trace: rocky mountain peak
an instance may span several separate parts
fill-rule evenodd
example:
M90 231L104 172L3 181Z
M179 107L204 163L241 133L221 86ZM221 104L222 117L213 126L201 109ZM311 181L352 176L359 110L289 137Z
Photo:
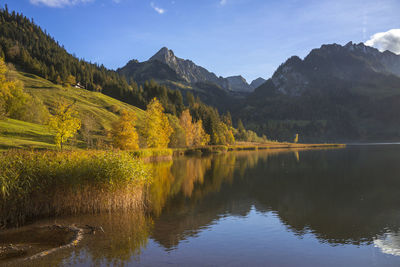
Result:
M232 91L243 92L248 92L252 91L252 89L247 82L245 78L244 78L240 75L236 75L238 76L232 76L225 78L227 80L228 84L228 89Z
M175 56L173 51L168 49L167 47L163 47L154 55L149 59L149 61L158 60L164 63L167 63L176 60Z
M266 80L260 77L256 79L251 82L250 86L252 89L253 90L257 88L266 82Z

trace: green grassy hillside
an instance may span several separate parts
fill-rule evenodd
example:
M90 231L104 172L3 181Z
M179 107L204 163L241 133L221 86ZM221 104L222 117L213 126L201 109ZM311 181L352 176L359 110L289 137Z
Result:
M54 108L57 102L63 99L71 103L75 102L74 109L78 112L81 119L90 118L93 122L93 130L95 137L101 138L106 141L106 132L110 129L111 125L119 116L119 112L123 109L135 112L138 118L138 127L140 128L144 115L144 111L140 109L112 98L100 93L72 87L68 88L58 85L34 75L15 71L13 76L24 83L25 91L28 93L41 99L50 111ZM53 134L48 126L42 125L10 119L0 121L0 149L15 148L55 148ZM73 146L84 147L79 138L73 141Z
M47 126L16 120L10 119L5 120L0 120L0 149L19 148L33 148L31 149L42 148L55 149L54 141L53 135L50 130Z

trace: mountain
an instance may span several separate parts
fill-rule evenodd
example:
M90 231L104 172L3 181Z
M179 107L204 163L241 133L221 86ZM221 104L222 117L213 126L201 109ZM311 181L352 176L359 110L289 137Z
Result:
M254 90L266 82L266 80L260 77L256 79L251 82L250 86L252 90Z
M296 56L292 57L279 67L271 79L274 86L281 93L291 95L299 95L303 93L308 89L312 87L321 87L328 80L334 80L338 82L359 83L373 83L379 85L377 78L391 75L400 76L400 56L388 51L381 53L377 49L366 46L362 43L358 44L354 44L350 42L344 46L335 44L331 45L324 45L319 49L314 49L302 60Z
M180 76L171 68L167 65L158 60L154 61L150 61L140 62L136 60L130 60L124 67L116 70L118 73L126 77L132 78L134 80L141 83L152 79L158 81L167 81L184 82L185 80Z
M239 75L240 76L231 76L224 79L227 81L227 82L229 90L237 92L249 92L254 91L243 77Z
M343 46L337 44L323 45L318 49L313 49L303 60L296 56L291 57L277 69L271 78L260 86L246 99L241 108L232 112L235 118L240 118L248 125L259 133L263 132L274 138L285 136L289 139L293 136L293 132L299 132L305 139L314 140L318 137L323 140L342 140L346 141L357 140L400 140L400 118L396 115L400 113L400 56L388 51L381 52L374 48L366 46L362 43L356 44L351 42Z
M31 20L15 12L10 13L5 9L0 9L0 54L8 63L14 64L17 70L36 75L59 85L69 85L78 83L89 90L99 92L143 109L153 97L158 97L169 113L178 114L182 108L185 95L190 92L212 106L223 112L230 111L235 125L240 118L245 126L260 134L266 134L270 139L293 140L294 133L299 133L301 142L332 141L400 141L400 68L400 56L388 51L381 52L374 48L350 42L345 45L329 44L313 50L304 59L294 56L279 66L271 78L266 81L260 78L248 84L242 76L220 77L188 60L178 58L169 48L163 48L147 61L143 62L132 60L125 66L116 71L110 70L102 65L87 62L70 54ZM152 79L156 80L160 84L144 82ZM251 94L249 88L256 88Z
M161 48L156 54L149 59L149 61L158 61L163 63L167 65L177 73L181 77L188 83L205 82L212 82L221 86L225 88L225 86L223 78L218 78L214 73L210 72L204 68L197 65L190 60L186 60L179 58L175 56L173 51L165 47Z
M192 86L198 83L203 83L214 84L229 92L250 93L257 87L251 87L242 76L233 76L225 78L219 77L215 74L200 66L196 65L193 61L177 57L172 50L165 47L163 47L147 61L143 62L134 61L130 61L123 67L116 71L128 78L132 78L140 82L144 82L150 78L162 83L169 83L166 81L182 82L187 86Z

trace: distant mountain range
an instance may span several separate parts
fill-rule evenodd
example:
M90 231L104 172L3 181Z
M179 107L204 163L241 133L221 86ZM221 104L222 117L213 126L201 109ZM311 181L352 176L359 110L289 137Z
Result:
M290 136L291 132L298 131L313 140L321 136L325 139L348 140L400 140L400 84L400 56L388 51L381 52L374 48L366 46L362 43L356 44L350 42L343 46L337 44L323 45L318 49L312 50L303 60L295 56L290 58L277 69L271 78L256 89L242 104L243 108L239 108L234 111L236 117L240 117L259 132L267 131L273 136Z
M345 45L329 44L313 50L303 59L296 56L290 58L280 66L268 80L260 78L248 83L242 76L220 77L191 61L178 58L169 48L163 48L148 60L143 62L132 60L115 72L100 65L80 60L69 53L39 27L26 17L0 9L0 16L3 22L0 26L0 56L5 57L6 61L15 64L17 69L36 75L57 83L65 82L72 76L88 90L99 91L110 96L141 108L145 107L146 101L153 97L163 98L172 112L180 99L185 101L187 93L191 92L205 103L214 107L224 113L230 111L235 127L240 119L246 128L261 134L266 134L269 139L292 140L297 132L300 137L300 142L342 141L400 141L400 56L388 51L383 52L362 43L356 44L350 42ZM135 82L142 85L149 80L154 80L164 86L149 85L137 88ZM180 91L182 95L170 90L164 87Z
M180 82L191 85L194 85L198 83L212 83L229 92L251 93L257 87L266 81L262 77L255 80L250 84L241 76L219 77L213 73L189 60L176 57L173 51L165 47L163 47L147 61L143 62L132 60L123 67L116 71L128 78L131 77L140 82L144 82L150 78L162 83L167 81Z
M323 45L321 48L312 50L303 60L296 56L290 58L276 70L269 83L263 87L266 88L272 87L278 92L286 95L297 96L304 94L308 90L317 87L322 90L327 81L346 82L350 83L354 85L358 83L365 84L377 83L379 81L377 85L381 85L381 79L397 79L400 75L400 56L388 51L381 52L374 48L366 46L362 43L356 44L350 42L344 46L335 44L331 45Z
M270 79L266 80L259 78L249 84L242 76L220 77L189 60L185 60L175 56L174 52L164 47L148 60L144 62L132 61L117 71L128 78L132 78L139 82L153 79L170 87L181 90L185 94L185 88L189 88L206 103L214 106L224 112L230 111L235 122L240 118L247 127L261 134L266 134L271 138L291 140L294 133L300 133L304 141L321 140L338 140L342 141L361 140L400 140L400 78L400 56L388 51L383 52L362 43L356 44L350 42L346 45L330 44L312 50L303 60L295 55L279 66Z

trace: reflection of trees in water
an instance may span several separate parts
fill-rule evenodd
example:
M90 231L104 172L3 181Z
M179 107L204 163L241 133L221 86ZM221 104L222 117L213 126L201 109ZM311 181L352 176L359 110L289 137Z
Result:
M119 213L112 213L93 215L83 215L79 217L68 218L57 221L62 224L93 225L101 225L105 233L97 231L95 235L86 235L80 245L72 251L69 250L61 251L61 253L52 254L44 258L45 262L47 266L57 266L56 262L62 262L62 265L74 265L80 262L81 258L85 262L91 262L91 266L109 265L114 266L119 266L130 261L132 257L139 256L142 250L146 246L153 224L151 219L143 213L137 212L123 212ZM68 253L68 255L63 254Z
M213 157L210 164L188 164L183 166L203 166L204 179L193 178L193 183L181 192L175 191L173 197L166 201L164 210L155 222L155 228L152 236L164 246L170 248L189 236L195 235L200 231L225 214L242 216L248 213L252 205L260 212L275 211L283 223L292 231L300 235L310 231L319 239L333 243L350 243L359 244L363 242L370 243L389 229L397 231L400 223L399 200L400 182L397 178L400 168L396 162L398 151L376 151L349 150L345 151L315 151L301 152L301 162L291 153L276 154L268 152L248 153L230 153ZM179 171L175 173L176 177L181 177L180 172L186 173L185 167L179 166Z
M63 225L75 225L82 227L86 225L97 226L102 226L104 232L97 230L95 234L85 234L83 239L78 246L72 249L63 249L36 260L27 262L25 265L21 261L11 266L74 266L80 264L87 266L123 266L134 258L140 255L142 250L146 247L151 230L153 226L153 220L142 212L134 212L115 212L99 214L89 214L71 217L44 220L38 223L40 225L44 224L46 225L55 223Z
M259 204L255 206L260 210L275 210L284 224L296 233L301 234L307 231L314 233L318 238L333 243L351 243L372 242L373 238L389 229L398 230L400 214L398 208L400 203L398 197L400 189L400 182L397 175L400 170L396 162L396 155L387 156L386 151L381 153L375 152L364 153L350 150L351 151L332 151L328 153L309 152L303 153L301 164L282 158L270 161L268 165L263 165L257 170L250 171L268 173L268 179L259 179L249 188ZM286 164L284 168L279 167L282 163Z
M186 158L180 161L175 161L171 170L176 180L172 188L176 188L175 189L166 203L162 213L159 217L155 219L157 225L154 229L152 237L166 247L171 248L189 236L194 236L202 229L206 227L213 221L226 213L227 205L217 205L225 202L226 196L221 190L224 186L231 187L233 182L235 171L243 172L248 168L253 166L257 163L259 154L250 152L241 152L239 153L227 153L218 155L214 155L206 158Z

